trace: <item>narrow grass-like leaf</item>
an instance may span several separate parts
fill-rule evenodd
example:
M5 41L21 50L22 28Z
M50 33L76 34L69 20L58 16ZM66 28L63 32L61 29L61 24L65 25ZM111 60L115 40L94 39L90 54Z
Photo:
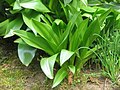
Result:
M52 56L47 58L42 58L40 62L41 68L42 70L48 78L53 79L54 75L53 77L53 70L56 59L58 54L56 54Z

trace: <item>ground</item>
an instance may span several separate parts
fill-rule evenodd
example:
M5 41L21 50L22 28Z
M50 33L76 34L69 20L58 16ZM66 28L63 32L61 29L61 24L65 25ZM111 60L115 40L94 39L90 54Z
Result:
M101 77L100 71L94 72L95 71L90 71L86 70L86 72L79 73L75 78L74 76L74 81L72 85L68 85L67 80L66 78L58 87L57 87L53 89L51 88L52 84L52 80L47 79L41 70L39 64L39 60L38 62L35 58L32 63L27 67L21 64L17 55L17 44L14 44L12 43L8 40L4 40L0 39L0 90L120 90L119 86L113 85L109 79Z

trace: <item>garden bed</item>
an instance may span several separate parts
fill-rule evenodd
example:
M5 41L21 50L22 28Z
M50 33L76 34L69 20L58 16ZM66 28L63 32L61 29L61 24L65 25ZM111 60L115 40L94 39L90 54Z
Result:
M16 45L15 45L11 43L7 43L10 41L6 40L2 40L0 43L0 61L1 59L0 68L0 90L120 90L120 88L117 86L113 85L109 79L103 77L102 78L99 70L94 71L86 70L82 74L78 75L75 77L72 85L68 85L67 80L66 78L58 87L57 87L53 89L51 88L52 86L52 80L47 79L40 68L38 68L39 66L39 61L35 60L27 67L21 64L18 57L17 56Z

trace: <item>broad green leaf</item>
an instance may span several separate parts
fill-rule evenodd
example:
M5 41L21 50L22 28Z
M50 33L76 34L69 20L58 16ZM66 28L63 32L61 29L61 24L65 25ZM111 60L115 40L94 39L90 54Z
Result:
M28 66L31 62L35 55L36 49L26 44L19 44L18 47L18 55L21 62L26 66Z
M75 66L71 65L69 66L68 66L70 70L74 75L75 73Z
M10 4L14 3L16 0L4 0Z
M60 41L60 43L57 49L60 49L64 47L62 46L66 46L64 44L68 37L70 32L71 32L80 14L80 12L76 12L71 19L67 25L65 32L62 34Z
M27 44L21 39L23 38L19 38L15 40L14 43L23 44Z
M4 36L6 31L7 26L9 22L8 18L7 20L4 21L0 23L0 36Z
M120 20L120 14L118 14L118 17L117 15L116 20Z
M49 45L46 41L46 39L45 41L42 37L38 36L35 36L33 33L24 31L25 30L17 30L13 32L15 33L14 34L18 35L20 37L29 45L36 48L43 50L48 53L48 54L53 55L54 53L50 46Z
M64 2L65 6L71 2L73 0L64 0Z
M50 45L53 50L56 51L57 45L59 41L57 40L59 40L58 37L54 31L53 31L51 26L47 24L41 22L35 21L37 20L32 20L32 24L37 33L47 41Z
M53 30L59 38L58 37L59 40L57 41L60 41L61 36L65 30L66 29L66 25L62 20L58 19L56 19L52 24L52 28Z
M74 52L63 49L62 51L61 49L60 58L60 66L62 66L66 61L70 59L70 58L74 53Z
M53 84L52 88L56 87L57 85L61 83L61 82L67 75L67 71L63 66L57 73L53 82Z
M80 3L81 5L80 1L82 0L73 0L71 3L71 4L78 12L80 9Z
M53 79L54 75L53 77L54 65L58 54L56 54L52 56L47 58L42 58L40 62L40 65L42 70L48 78Z
M87 0L81 0L86 7L88 3Z
M19 0L16 0L14 3L13 10L21 10L22 9L20 5Z
M98 9L96 9L92 7L86 6L88 7L85 6L81 8L83 10L87 12L93 13Z
M32 24L32 19L39 21L40 21L40 14L38 12L31 10L26 9L26 11L25 9L22 13L23 19L26 25L33 31L36 36L37 34L37 33Z
M58 25L62 22L63 24L63 21L59 19L56 19L54 22Z
M73 7L75 6L68 5L69 9L69 18L71 19L76 12L77 12L79 11L75 8ZM83 21L82 15L80 13L79 16L77 18L75 23L77 26L78 28L79 24Z
M37 20L32 20L32 24L34 28L40 36L41 36L48 41L53 42L55 44L58 42L56 38L56 37L59 38L57 36L52 29L53 28L49 25L41 22L35 21ZM56 40L56 41L55 42L55 40Z
M91 19L92 20L93 20L93 16L92 15L88 13L81 14L83 15L81 16L86 17Z
M25 7L23 8L33 9L39 12L50 12L48 8L39 0L20 0L20 6Z
M88 2L90 6L94 6L101 5L103 3L99 0L88 0Z
M6 33L4 37L5 38L7 38L13 36L15 34L13 32L16 30L18 30L22 27L23 23L22 18L20 16L18 17L12 21L8 23L10 24L7 25L6 32Z
M41 20L43 20L46 24L51 25L49 21L45 16L41 14L40 16ZM49 17L49 19L50 19L50 18Z

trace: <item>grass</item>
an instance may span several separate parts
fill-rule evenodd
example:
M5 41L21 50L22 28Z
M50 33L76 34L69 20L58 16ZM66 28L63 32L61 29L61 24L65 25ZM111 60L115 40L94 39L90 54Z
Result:
M102 41L99 40L100 45L99 43L100 47L101 45L101 49L98 53L99 55L100 56L103 67L104 75L105 73L107 77L108 76L114 83L119 83L119 77L120 71L119 73L120 67L120 56L119 52L120 48L119 46L120 42L120 35L119 31L115 31L117 32L111 33L109 34L104 36L104 39L100 40Z
M21 90L23 90L24 82L22 77L24 76L24 72L20 70L8 70L8 68L1 69L1 67L0 68L1 70L0 73L1 71L0 76L1 80L0 81L0 88L3 89L7 88L8 89Z

